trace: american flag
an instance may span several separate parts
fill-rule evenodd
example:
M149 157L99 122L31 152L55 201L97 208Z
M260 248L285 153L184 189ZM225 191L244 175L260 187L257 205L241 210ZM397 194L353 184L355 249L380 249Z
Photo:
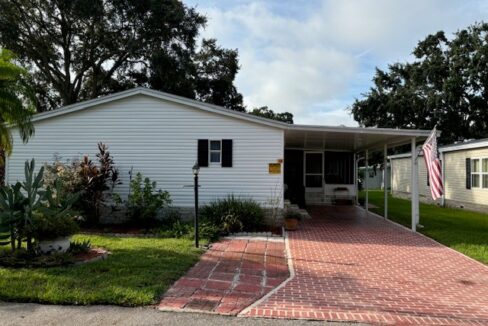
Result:
M429 181L432 198L435 200L441 197L444 191L442 179L442 172L441 163L438 157L437 143L436 132L436 127L434 129L428 138L422 146L426 168L427 168Z

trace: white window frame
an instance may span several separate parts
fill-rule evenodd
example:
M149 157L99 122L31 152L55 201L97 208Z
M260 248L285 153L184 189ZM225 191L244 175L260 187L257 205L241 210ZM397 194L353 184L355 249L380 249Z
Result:
M222 140L220 139L210 139L209 142L209 164L216 165L217 165L221 164L222 160ZM218 150L212 150L211 145L212 142L219 142L220 144L220 149ZM211 157L212 159L212 153L216 153L218 152L219 154L219 161L217 162L212 162Z
M488 157L478 157L474 158L471 158L471 187L477 189L479 189L488 190L488 187L483 187L483 176L488 175L488 171L484 172L483 171L483 160L488 160ZM474 186L473 183L473 176L475 175L479 176L479 186ZM478 172L474 172L474 161L478 161L479 163L479 170Z

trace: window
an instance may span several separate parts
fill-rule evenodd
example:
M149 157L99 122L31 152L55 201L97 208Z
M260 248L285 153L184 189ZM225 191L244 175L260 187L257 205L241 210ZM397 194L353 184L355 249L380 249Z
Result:
M221 161L221 141L219 140L210 140L210 149L209 153L210 159L210 163L220 163Z
M488 189L488 158L476 158L471 160L471 184L472 188L481 188Z

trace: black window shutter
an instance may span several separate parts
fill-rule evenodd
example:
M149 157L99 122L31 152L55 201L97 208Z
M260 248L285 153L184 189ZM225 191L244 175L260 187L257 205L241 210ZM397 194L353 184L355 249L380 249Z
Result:
M471 189L471 160L470 158L466 158L466 189Z
M209 163L209 143L207 139L199 139L198 142L198 165L201 167L208 167Z
M223 139L222 142L222 164L221 162L222 167L232 167L233 163L233 143L232 139Z

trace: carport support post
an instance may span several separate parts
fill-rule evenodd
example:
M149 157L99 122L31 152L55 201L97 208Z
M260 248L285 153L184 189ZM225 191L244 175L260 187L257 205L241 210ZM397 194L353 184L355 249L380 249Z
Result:
M416 232L416 227L418 222L419 210L419 202L418 179L418 166L416 144L416 139L414 136L411 141L411 211L411 215L412 231Z
M384 197L384 218L387 219L388 217L388 182L387 163L387 144L385 144L384 147L384 151L383 170L383 177Z
M368 213L369 207L369 197L368 188L369 168L369 161L368 163L369 156L369 152L367 149L365 152L365 171L364 176L365 196L365 207L366 213Z

